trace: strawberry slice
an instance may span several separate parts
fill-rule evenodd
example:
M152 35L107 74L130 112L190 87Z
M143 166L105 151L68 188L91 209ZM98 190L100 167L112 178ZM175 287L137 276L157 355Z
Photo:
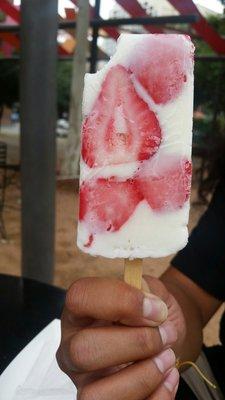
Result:
M177 210L183 206L190 196L192 168L191 163L187 160L169 157L163 160L163 166L161 162L158 166L156 161L149 172L149 166L143 165L139 171L136 182L137 187L149 204L152 209L158 211L170 211Z
M133 213L137 205L142 199L137 189L133 180L129 179L125 181L119 181L113 177L108 179L101 178L83 183L80 189L80 208L79 219L88 223L92 235L98 232L111 232L118 231L121 227L130 217Z
M150 35L144 42L144 46L142 45L135 49L135 58L133 62L131 60L130 69L134 74L135 76L150 95L156 104L165 104L177 98L187 80L187 74L191 69L193 61L193 57L192 48L188 51L184 41L183 36L179 37L171 35Z
M101 91L89 116L84 120L82 134L82 156L89 168L126 163L149 159L157 151L161 141L161 130L158 121L154 112L150 110L148 105L139 97L132 82L130 73L121 65L117 65L110 69L102 85Z

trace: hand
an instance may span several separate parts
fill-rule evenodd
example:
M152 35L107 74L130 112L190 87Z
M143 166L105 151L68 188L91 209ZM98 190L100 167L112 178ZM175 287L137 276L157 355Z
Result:
M177 340L177 333L173 323L168 321L161 323L166 320L168 313L167 306L158 298L152 294L146 294L132 287L121 281L113 279L85 278L75 282L67 293L66 303L62 318L62 339L57 355L59 366L70 377L77 387L79 400L159 400L170 400L174 399L180 375L175 367L175 353L168 347ZM169 292L162 290L163 285L157 280L163 300L167 300ZM156 292L156 286L154 282L154 289ZM148 284L153 281L148 279Z

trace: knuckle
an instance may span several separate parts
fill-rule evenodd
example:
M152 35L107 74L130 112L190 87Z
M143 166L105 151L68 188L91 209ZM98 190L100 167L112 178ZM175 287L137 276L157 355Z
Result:
M69 353L70 351L70 357L73 365L76 369L77 370L83 372L88 371L90 368L91 351L91 347L89 343L89 339L86 336L83 331L74 336L71 340Z
M140 388L141 386L144 390L146 394L146 396L152 394L162 382L163 378L163 374L160 373L159 370L154 367L151 360L149 360L145 363L142 374L140 375L139 380ZM149 368L150 370L150 375L149 372Z
M151 327L146 327L139 329L137 332L137 343L139 344L140 350L144 353L142 354L148 357L158 353L158 352L162 350L161 340L158 334L156 329Z
M128 312L133 315L140 316L142 311L143 300L143 296L141 292L140 293L136 290L134 290L131 288L127 287L124 291L123 298L123 302L122 302L124 310L126 313Z
M151 369L151 373L149 376L149 368L147 368L146 367L148 364L148 367L152 364L147 363L145 366L145 369L144 368L143 373L140 377L139 383L140 385L144 390L146 394L146 396L152 394L161 383L163 378L162 374L157 370L157 371L153 368ZM148 377L150 376L151 378Z
M152 393L153 389L152 379L149 379L149 374L148 376L145 372L145 374L142 374L144 375L140 377L140 379L139 383L142 388L146 394L150 395Z
M147 398L146 400L157 400L161 399L166 400L173 400L175 399L174 395L170 392L163 386L161 388L155 392L152 396Z
M152 328L146 328L148 327L144 328L138 329L137 334L137 342L140 350L143 354L143 355L148 357L149 356L151 355L154 349L153 337L152 332Z
M73 283L67 292L66 297L65 304L67 309L74 312L74 310L79 310L79 308L83 303L86 296L87 279L85 278L81 278Z

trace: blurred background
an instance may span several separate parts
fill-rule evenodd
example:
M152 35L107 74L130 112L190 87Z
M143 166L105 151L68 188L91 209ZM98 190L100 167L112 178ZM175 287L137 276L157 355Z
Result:
M81 97L84 71L94 72L103 67L115 52L116 40L122 32L144 33L148 32L183 33L190 35L196 46L193 146L193 157L194 167L190 229L194 227L207 206L207 198L204 184L210 160L223 139L225 134L225 28L224 1L214 0L94 0L87 1L53 0L42 2L43 13L29 6L33 2L16 0L0 0L0 235L0 273L34 278L46 282L52 282L59 287L66 288L76 279L83 276L120 276L123 271L123 261L91 257L83 254L76 248L76 230L78 205L79 151L79 136ZM158 276L166 269L170 261L169 257L155 260L145 259L144 264L146 273ZM207 344L218 343L216 328L220 311L206 329L205 336ZM57 85L57 99L54 91Z

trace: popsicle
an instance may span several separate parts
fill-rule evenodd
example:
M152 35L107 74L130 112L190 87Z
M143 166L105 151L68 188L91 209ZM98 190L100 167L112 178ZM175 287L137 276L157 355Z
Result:
M193 66L194 46L188 36L175 34L124 34L119 37L116 53L105 67L95 74L86 74L83 104L83 123L81 136L80 191L80 205L78 231L78 247L86 253L112 258L141 259L147 257L159 257L166 256L177 251L186 245L188 238L187 226L189 215L191 180L191 160L193 97Z

